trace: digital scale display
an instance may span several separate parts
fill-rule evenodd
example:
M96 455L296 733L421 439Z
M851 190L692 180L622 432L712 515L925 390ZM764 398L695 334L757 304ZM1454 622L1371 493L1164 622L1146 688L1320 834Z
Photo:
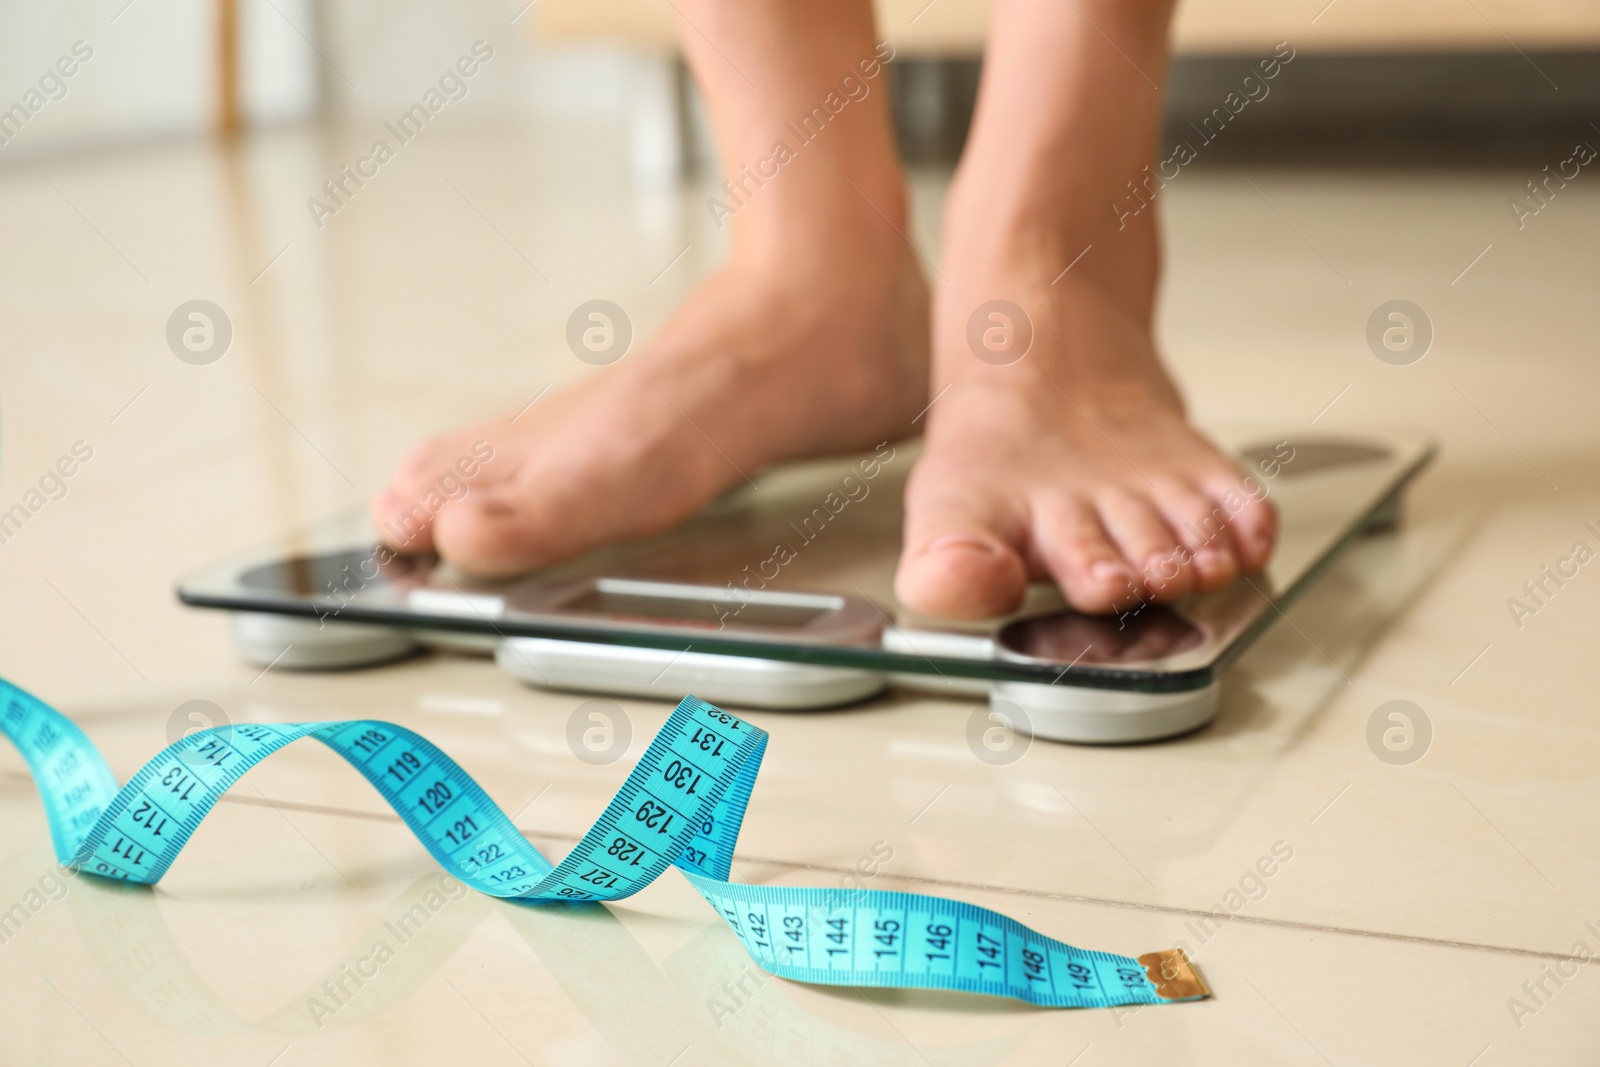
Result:
M804 605L760 599L741 600L736 597L699 597L644 594L636 591L609 589L604 582L587 587L578 597L563 603L562 610L585 615L602 616L620 621L632 619L661 623L718 629L735 620L742 626L756 626L792 629L805 626L843 604L835 597L832 605Z

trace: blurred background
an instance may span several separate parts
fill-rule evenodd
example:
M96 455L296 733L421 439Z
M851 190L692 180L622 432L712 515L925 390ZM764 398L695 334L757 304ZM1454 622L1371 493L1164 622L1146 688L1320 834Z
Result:
M0 92L11 107L75 40L94 51L60 97L22 123L0 124L0 168L68 152L108 151L145 142L310 121L385 118L414 102L422 75L454 58L459 44L490 37L499 54L472 85L474 122L606 123L623 132L642 171L704 160L710 150L696 129L694 92L676 55L674 11L668 0L482 0L450 5L301 0L111 0L65 5L6 4L0 11ZM1188 0L1178 6L1169 117L1176 127L1208 112L1250 62L1287 40L1298 54L1295 76L1274 87L1274 106L1218 148L1219 154L1415 162L1424 157L1503 160L1572 139L1600 106L1600 5L1580 0ZM893 43L899 133L909 159L946 160L959 151L975 89L989 6L986 0L880 0L880 33Z

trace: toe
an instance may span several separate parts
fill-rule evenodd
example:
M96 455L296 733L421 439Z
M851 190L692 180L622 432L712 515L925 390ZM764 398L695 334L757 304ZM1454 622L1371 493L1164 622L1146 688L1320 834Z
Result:
M1216 475L1204 481L1201 486L1211 501L1213 507L1224 519L1240 566L1247 572L1257 571L1265 565L1271 555L1277 536L1277 511L1267 498L1267 488L1258 480L1231 471Z
M1171 530L1175 533L1192 558L1195 587L1202 591L1218 590L1233 581L1239 573L1239 564L1226 516L1220 507L1192 483L1158 479L1155 484L1154 503Z
M379 491L371 502L370 509L371 520L380 540L389 547L404 553L424 552L433 548L433 515L416 495L404 493L392 484Z
M1008 613L1020 606L1028 584L1028 570L1011 537L1003 536L1000 529L1013 525L996 522L997 515L977 501L970 486L952 487L932 497L919 492L918 478L908 488L904 548L895 580L895 594L901 603L915 612L942 618L982 618Z
M433 535L440 555L467 573L484 577L505 577L525 572L571 553L554 542L558 531L549 524L548 516L561 509L538 506L532 493L518 492L513 486L481 488L440 514L435 521Z
M1107 534L1094 507L1079 497L1056 497L1045 499L1035 506L1034 550L1073 608L1091 614L1106 613L1129 606L1139 598L1140 590L1135 584L1136 575Z
M434 527L446 507L464 500L475 487L487 483L495 450L483 436L454 434L431 438L414 447L397 467L387 486L372 499L371 514L380 538L391 547L404 552L421 552L435 547Z
M1138 576L1136 582L1146 587L1157 601L1169 601L1190 591L1194 584L1193 561L1159 511L1148 497L1120 489L1112 489L1101 493L1096 502L1102 524Z

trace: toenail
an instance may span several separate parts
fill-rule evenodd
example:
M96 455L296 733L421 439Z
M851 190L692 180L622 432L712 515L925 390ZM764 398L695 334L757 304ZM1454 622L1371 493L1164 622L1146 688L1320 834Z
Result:
M1213 572L1223 570L1226 565L1226 559L1220 551L1209 547L1198 550L1195 554L1194 559L1197 566L1201 571Z
M976 550L993 555L1002 555L1002 548L992 541L963 534L947 534L936 539L927 546L927 552L939 552L947 549Z
M1092 578L1099 582L1114 583L1119 582L1125 585L1129 583L1129 574L1125 567L1118 563L1108 560L1101 560L1094 563L1090 568L1089 573Z

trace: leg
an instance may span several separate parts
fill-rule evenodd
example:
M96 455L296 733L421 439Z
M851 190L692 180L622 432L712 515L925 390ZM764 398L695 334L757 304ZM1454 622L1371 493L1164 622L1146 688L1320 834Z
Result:
M917 611L950 617L982 617L1017 608L1030 578L1054 578L1073 607L1102 613L1147 597L1167 601L1194 589L1215 589L1265 562L1275 535L1275 517L1261 490L1186 423L1179 395L1158 360L1150 329L1159 264L1154 206L1133 213L1129 181L1139 185L1153 159L1162 96L1151 81L1165 77L1168 0L997 0L973 132L945 206L944 282L934 301L932 391L952 386L930 409L926 450L908 485L905 548L896 584L898 598ZM1004 366L1005 351L980 360L969 342L969 322L991 300L1011 301L1031 320L1032 343L1021 360ZM1006 335L983 330L1009 325L984 313L976 332L1005 347Z
M380 535L400 550L433 549L472 573L508 574L557 561L601 544L668 528L764 465L784 458L863 447L908 434L927 397L927 294L920 272L895 227L904 227L905 195L888 119L887 88L867 0L820 0L803 7L778 0L678 0L685 52L707 99L729 182L707 208L732 230L731 255L641 351L542 401L514 423L508 418L426 441L413 452L372 506ZM467 494L434 513L427 494L479 438L493 445L494 455L469 482Z

